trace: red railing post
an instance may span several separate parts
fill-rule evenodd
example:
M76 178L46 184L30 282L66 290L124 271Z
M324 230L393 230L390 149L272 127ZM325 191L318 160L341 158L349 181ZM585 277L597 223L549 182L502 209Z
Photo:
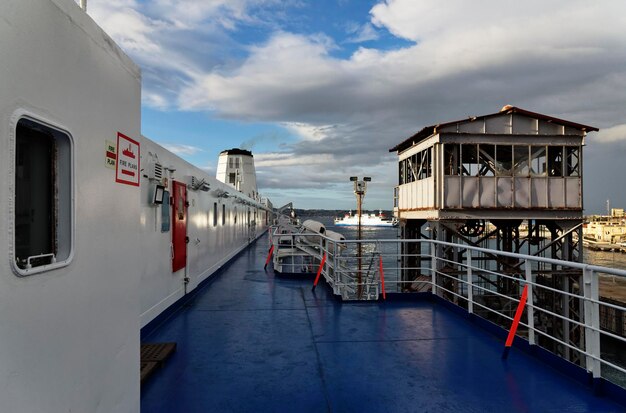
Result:
M519 323L527 300L528 290L528 283L524 287L513 321L512 325L507 338L504 351L502 355L503 360L507 358L516 333L517 328Z
M326 253L324 253L322 260L318 269L316 277L314 281L314 286L313 284L312 290L314 291L318 283L323 267L326 261Z
M383 300L386 300L385 283L384 278L383 263L382 259L382 255L380 255L379 258L379 263L380 275L381 285Z
M270 261L271 258L273 253L274 247L274 245L271 245L267 258L265 264L264 268L265 270L267 266Z

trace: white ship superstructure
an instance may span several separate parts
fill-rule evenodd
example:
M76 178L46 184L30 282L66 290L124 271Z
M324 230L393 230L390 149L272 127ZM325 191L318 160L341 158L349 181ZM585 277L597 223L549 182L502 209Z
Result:
M260 201L257 186L254 159L252 153L247 150L236 148L221 151L219 158L216 175L216 179L233 187L238 191L243 193L247 196Z
M361 214L361 226L378 227L392 227L397 225L397 221L394 219L389 219L385 217L381 211L379 211L379 214ZM357 214L353 214L350 210L343 218L334 218L334 226L359 226L359 218Z

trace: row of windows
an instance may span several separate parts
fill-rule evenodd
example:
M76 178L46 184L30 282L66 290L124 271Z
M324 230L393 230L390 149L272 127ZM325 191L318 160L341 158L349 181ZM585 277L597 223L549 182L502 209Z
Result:
M459 144L455 143L444 144L443 166L445 175L476 176L513 176L526 177L533 176L538 177L545 176L556 177L581 175L580 146L530 145ZM432 177L432 148L428 148L399 162L399 183L404 184Z
M213 222L212 220L213 227L217 227L219 219L218 218L218 203L214 201L213 208ZM222 204L221 221L221 225L226 225L226 219L228 211L225 204ZM233 219L235 225L238 221L238 212L236 206L233 211ZM251 213L252 213L249 209L247 212L247 224L251 224ZM254 217L256 217L256 211L254 211Z
M465 144L444 144L444 175L476 176L517 176L521 177L540 176L560 177L565 176L580 176L581 172L580 157L580 146L524 145Z
M232 156L228 158L228 167L232 169L235 168L240 168L241 166L241 157L232 157Z

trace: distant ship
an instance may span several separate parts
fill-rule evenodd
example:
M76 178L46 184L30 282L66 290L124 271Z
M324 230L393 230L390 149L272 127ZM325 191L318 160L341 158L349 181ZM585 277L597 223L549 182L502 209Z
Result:
M361 214L361 226L378 227L394 227L398 225L397 219L393 218L390 219L385 217L380 210L378 215L374 214ZM342 218L334 218L334 226L358 226L358 215L353 215L351 210Z

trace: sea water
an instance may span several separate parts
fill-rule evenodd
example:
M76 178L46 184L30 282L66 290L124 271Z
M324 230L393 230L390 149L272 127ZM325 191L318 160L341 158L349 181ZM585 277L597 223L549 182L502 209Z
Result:
M583 262L589 264L612 268L626 270L626 254L621 252L593 251L583 247ZM400 232L398 227L364 227L362 229L362 240L385 239L400 239ZM343 234L347 240L357 240L357 228L349 226L335 226L332 217L313 217L312 219L323 223L327 229ZM396 245L393 250L397 249Z

